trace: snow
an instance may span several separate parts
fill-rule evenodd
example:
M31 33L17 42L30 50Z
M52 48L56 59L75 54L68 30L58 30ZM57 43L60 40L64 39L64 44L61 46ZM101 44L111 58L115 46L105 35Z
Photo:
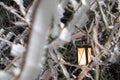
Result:
M59 38L64 41L69 42L71 38L71 34L67 28L64 28L61 33L60 37Z
M21 57L24 51L25 51L25 47L21 46L23 45L17 44L13 44L11 52L12 55L15 56Z

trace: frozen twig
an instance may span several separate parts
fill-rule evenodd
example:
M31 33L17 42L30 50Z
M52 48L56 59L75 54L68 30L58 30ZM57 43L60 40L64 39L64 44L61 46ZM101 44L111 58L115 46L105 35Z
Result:
M24 45L25 43L24 39L28 36L31 30L28 28L26 28L22 34L17 36L14 41L14 43L17 43L18 41L22 42L20 43Z
M57 56L54 52L54 50L52 46L50 46L48 50L52 59L56 62L58 62L58 60Z
M0 30L0 38L2 36L5 31L3 28L1 29Z
M53 3L54 7L53 10L55 10L53 12L55 12L53 13L55 15L53 16L53 29L52 29L52 34L51 34L53 38L58 37L60 33L60 30L61 30L60 26L57 26L60 25L60 18L61 18L61 15L63 15L63 13L60 12L59 10L59 6L58 7L57 0ZM62 14L60 15L60 14ZM67 1L67 0L66 1Z
M72 26L74 26L82 19L82 21L85 21L84 23L78 25L80 26L77 27L83 27L84 25L84 24L86 21L86 16L85 18L80 18L83 16L84 16L89 9L90 8L90 4L91 0L83 0L84 3L83 4L78 10L79 11L76 11L73 17L73 18L68 25L69 26L67 26L70 31L74 29L74 27Z
M96 24L93 29L93 36L94 42L95 40L98 44L99 43L98 38L98 20L96 16L95 18L95 24ZM98 45L95 43L95 50L97 54L100 54L99 51Z
M25 13L25 8L23 2L23 0L14 0L19 6L21 11L24 16L25 16L26 12Z
M64 17L63 16L63 13L66 11L64 10L67 5L69 1L70 0L61 0L61 1L58 5L58 10L60 18Z
M85 68L81 73L78 80L83 80L83 79L91 69L89 68Z
M99 71L99 65L97 65L96 68L96 80L99 80L99 74L100 76Z
M65 66L61 63L60 64L61 68L63 72L63 73L67 79L68 80L70 80L70 75L67 70Z
M48 58L49 63L48 61L52 74L51 75L53 76L54 80L57 80L58 72L57 74L57 69L54 65L54 61L49 59Z
M34 0L28 11L25 16L25 18L26 22L30 25L32 20L33 14L37 5L37 2L39 1L35 0Z
M5 40L4 38L0 44L1 46L0 45L0 50L6 46L8 44L12 42L8 41L13 38L14 35L15 37L15 34L11 32L9 32L5 38ZM2 39L2 38L1 37L1 39ZM8 43L7 44L7 42L8 42Z
M12 22L14 25L19 26L27 26L28 24L24 22L18 21L14 22Z
M10 7L6 5L2 2L0 2L0 5L5 8L5 9L9 11L15 15L22 20L26 22L24 18L17 13L17 10L12 7Z
M19 57L15 57L4 69L3 71L7 71L16 61L18 58Z
M77 40L76 39L84 36L87 35L81 32L77 32L79 33L75 33L75 34L71 36L71 41L73 40Z
M29 42L28 53L26 58L26 62L24 68L22 72L19 80L31 80L35 79L44 66L43 64L45 63L45 53L44 49L45 51L44 47L47 34L48 31L50 27L52 18L54 11L53 13L54 9L53 11L54 6L53 4L55 0L50 1L46 0L41 0L38 4L37 11L36 9L35 17L33 25L32 34Z
M103 19L106 29L108 29L108 24L107 19L105 15L101 6L102 5L100 5L98 0L96 0L96 2L100 11L102 19Z

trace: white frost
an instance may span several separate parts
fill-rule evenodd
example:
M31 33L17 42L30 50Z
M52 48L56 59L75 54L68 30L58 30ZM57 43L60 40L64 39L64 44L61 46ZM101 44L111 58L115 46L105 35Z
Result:
M14 75L17 76L18 76L20 72L20 68L16 68L15 70L14 68Z
M65 24L61 22L60 25L61 28L63 29L65 25L63 25Z
M15 56L21 57L23 52L25 51L25 47L21 46L23 45L17 44L13 44L11 52L12 55Z
M25 9L25 7L23 5L23 0L14 0L20 7L20 9L24 16L26 14Z
M10 75L3 71L0 71L0 80L10 80Z
M60 37L59 38L64 41L69 42L71 38L71 34L67 28L64 28L61 33Z
M70 0L74 8L75 11L78 7L78 2L77 4L76 0Z

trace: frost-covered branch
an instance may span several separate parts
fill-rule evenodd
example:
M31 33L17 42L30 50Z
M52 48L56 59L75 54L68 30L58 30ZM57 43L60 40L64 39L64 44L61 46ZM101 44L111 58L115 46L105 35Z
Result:
M54 0L51 1L47 0L41 0L38 4L37 11L36 9L35 17L34 21L33 26L31 37L29 43L28 51L25 65L22 73L21 74L20 79L18 80L32 80L36 78L38 74L44 66L43 64L45 63L45 51L44 53L45 48L44 47L47 34L48 31L50 27L52 18L53 17L54 9L53 11L54 5L52 4L56 1Z
M28 24L30 24L31 23L33 14L36 6L37 6L37 2L39 1L35 0L34 0L28 11L25 16L25 19Z
M25 16L26 12L25 13L25 8L23 4L24 4L23 1L24 0L14 0L19 6L21 11L24 16Z
M78 23L79 23L79 21L84 21L82 22L84 23L80 22L81 23L81 25L80 23L78 27L83 27L85 22L86 22L86 15L85 18L81 16L84 16L89 9L90 8L90 4L91 0L82 0L82 4L84 4L77 10L79 11L76 11L74 15L72 20L71 21L68 25L67 28L68 26L69 30L73 30L75 25Z

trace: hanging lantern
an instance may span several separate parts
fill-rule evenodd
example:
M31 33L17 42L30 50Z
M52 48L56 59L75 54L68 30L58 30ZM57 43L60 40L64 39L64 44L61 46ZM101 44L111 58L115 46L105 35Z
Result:
M78 60L78 64L81 65L86 65L92 61L91 56L92 52L92 48L91 45L87 44L83 45L77 46Z

